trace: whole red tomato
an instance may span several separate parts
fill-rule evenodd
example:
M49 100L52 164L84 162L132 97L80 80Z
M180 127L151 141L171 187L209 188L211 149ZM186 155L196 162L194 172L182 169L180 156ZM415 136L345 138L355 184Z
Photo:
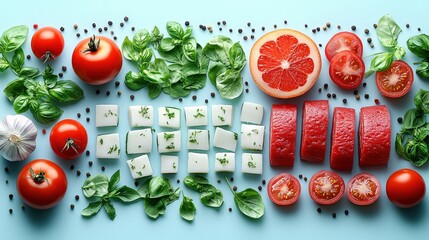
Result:
M50 136L50 144L52 149L56 155L63 159L69 160L74 159L80 156L84 151L87 145L88 141L88 137L87 132L84 126L77 121L72 119L65 119L55 124L51 131Z
M31 207L38 209L47 209L56 205L65 195L67 188L67 178L65 173L60 166L51 161L44 159L37 159L30 162L23 167L18 176L17 181L17 190L19 195L23 201L25 203Z
M92 85L101 85L109 82L115 78L120 71L122 66L122 56L120 50L113 40L103 36L94 37L94 36L78 43L74 50L72 57L72 65L75 72L80 79L86 83Z
M386 192L389 199L392 203L399 207L403 208L407 208L415 206L421 202L424 198L426 189L424 180L422 176L417 172L411 169L400 169L392 174L388 179L386 185Z
M44 62L57 58L62 52L64 48L64 39L61 32L55 28L51 27L43 27L35 32L32 37L31 42L31 48L35 56Z

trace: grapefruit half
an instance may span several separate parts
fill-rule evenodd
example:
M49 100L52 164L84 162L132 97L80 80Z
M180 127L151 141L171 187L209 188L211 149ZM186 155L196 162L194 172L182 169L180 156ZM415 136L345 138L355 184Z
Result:
M273 97L285 99L297 97L306 93L315 83L320 75L321 67L321 56L318 48L314 41L305 34L295 30L287 29L279 29L266 34L256 41L251 50L250 55L249 65L252 77L259 88L267 94Z

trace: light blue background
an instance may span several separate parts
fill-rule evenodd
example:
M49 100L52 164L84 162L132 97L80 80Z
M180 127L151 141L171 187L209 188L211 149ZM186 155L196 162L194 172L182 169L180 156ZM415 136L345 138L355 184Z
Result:
M134 186L125 162L128 158L123 150L120 160L103 161L95 159L94 141L97 134L116 131L121 133L122 150L125 148L125 133L129 130L126 107L131 104L151 104L155 107L169 105L181 107L199 104L204 105L204 99L209 98L209 103L233 103L236 109L233 130L239 132L239 109L243 100L265 104L264 126L269 126L270 104L275 103L298 103L298 116L301 115L302 102L307 99L326 99L326 92L337 93L337 100L330 99L330 113L337 106L344 106L342 100L345 96L349 100L346 106L355 108L357 114L361 106L373 105L373 99L378 98L391 109L392 127L392 139L401 126L395 120L413 105L412 96L421 88L428 88L428 84L417 78L411 92L402 99L395 100L383 98L376 89L373 76L367 79L367 88L360 88L361 100L356 102L351 91L340 90L329 81L328 65L323 53L324 47L330 37L338 31L336 27L339 23L343 30L350 30L351 25L357 25L356 33L363 39L365 56L381 51L372 24L385 14L390 14L403 30L398 42L405 47L408 37L418 34L417 28L421 27L423 33L429 33L429 24L427 18L428 1L284 1L276 0L254 1L152 1L87 1L79 0L63 2L22 0L3 2L1 8L0 32L19 24L30 26L29 39L34 31L31 25L65 27L66 48L61 57L54 62L54 68L59 72L63 64L69 67L63 79L76 79L71 66L71 52L79 40L98 32L90 26L93 22L97 23L97 28L107 26L107 21L112 20L115 25L108 30L114 30L119 46L126 35L132 36L131 27L151 29L156 25L165 33L165 24L169 19L183 23L188 19L194 27L194 33L200 43L205 44L213 35L224 34L241 43L247 55L254 41L242 41L242 35L250 36L250 29L255 28L256 39L262 35L261 27L265 25L267 33L276 23L279 29L285 27L300 30L312 37L317 44L323 44L321 51L324 65L318 82L307 94L297 99L287 100L273 99L264 94L254 85L247 66L243 72L244 80L249 81L249 94L244 93L237 101L226 101L217 96L213 100L208 94L214 90L208 81L205 90L197 92L198 98L195 102L189 97L180 103L163 94L154 101L148 100L146 91L130 92L123 84L123 78L127 71L136 69L126 61L117 79L122 83L116 90L113 83L100 87L90 87L78 82L86 90L86 98L78 104L64 107L65 112L62 118L76 118L77 111L82 114L81 122L88 128L91 155L67 162L56 158L47 144L51 126L38 126L48 130L48 134L42 135L39 130L38 145L31 159L41 157L51 159L63 166L68 175L69 187L64 200L55 208L45 211L32 210L28 206L23 212L20 208L22 203L15 190L15 179L24 163L10 163L4 160L0 161L0 239L26 239L30 237L41 239L172 239L267 239L271 238L298 239L426 239L429 234L428 196L419 206L412 209L398 209L389 202L385 193L385 183L391 172L404 167L412 167L409 163L399 158L392 147L389 165L381 168L359 169L356 162L352 173L341 173L346 181L357 172L366 171L376 174L383 186L383 192L378 202L368 207L354 207L345 197L336 205L323 208L322 214L316 213L317 206L309 197L306 181L301 180L302 192L299 201L291 207L278 207L271 203L264 188L262 194L266 208L265 217L256 221L250 220L241 215L235 205L221 173L216 175L212 169L207 176L216 186L222 189L225 201L221 209L212 209L202 206L196 194L180 184L188 195L193 198L197 208L196 220L191 224L180 218L178 211L180 200L167 207L166 215L154 221L144 215L142 202L126 206L114 202L117 212L116 221L110 221L103 210L96 216L90 219L81 218L80 212L88 203L81 193L80 188L88 171L94 174L101 173L100 167L104 165L109 176L117 169L121 169L121 185ZM237 151L237 170L233 175L235 179L233 183L241 190L247 187L257 188L263 178L268 180L277 173L286 171L295 175L302 174L308 178L319 169L329 169L329 150L323 164L307 164L300 161L297 147L295 167L286 169L271 169L268 160L268 127L265 133L264 162L264 174L260 176L243 175L240 171L240 158L242 151ZM121 103L119 128L95 129L95 105L103 103ZM186 149L180 153L179 174L168 177L176 184L176 179L183 179L187 174ZM2 93L0 100L0 118L13 113L12 107ZM151 159L155 175L160 173L159 156L154 145ZM9 73L0 73L0 90L14 77ZM323 26L327 22L331 23L331 29L313 34L310 29ZM211 25L215 29L213 34L198 29L198 24ZM428 165L418 170L429 184ZM95 89L112 91L111 96L95 95ZM216 22L226 20L227 24L220 33ZM329 90L319 94L317 89L329 82ZM131 18L123 28L118 27L124 16ZM376 47L372 50L366 42L367 37L372 38ZM408 51L405 60L411 63L416 60ZM28 40L25 44L25 54L31 54ZM41 66L34 57L27 64ZM124 92L119 99L115 93L118 89ZM129 94L137 95L133 103L129 99ZM367 92L371 97L368 101L362 97ZM78 169L83 173L79 178L74 172ZM85 114L85 107L91 107L91 113ZM76 193L82 196L78 202L74 198ZM238 34L237 28L243 28L244 34ZM364 34L365 27L371 31L368 36ZM3 170L6 165L11 172L6 174ZM331 217L332 211L337 213L336 220ZM77 32L72 28L75 23L79 25ZM7 197L11 193L15 194L12 201ZM350 212L349 217L343 214L347 208ZM75 165L75 171L68 169L71 164ZM85 121L86 116L91 117L90 124ZM77 207L72 211L69 207L72 203ZM75 36L76 32L82 33L80 39ZM88 160L95 161L90 169ZM217 177L223 180L221 184L216 183ZM235 29L233 34L227 32L229 28ZM186 127L182 127L182 134L186 135ZM84 28L89 29L88 35L83 33ZM300 116L297 123L300 130L301 124ZM247 22L252 22L252 28L247 27ZM208 155L213 159L215 150ZM298 133L297 144L299 148L300 137ZM213 134L213 126L207 127ZM8 208L15 210L9 215ZM233 212L227 212L229 207L233 208ZM404 27L408 22L411 28ZM102 35L110 35L108 31Z

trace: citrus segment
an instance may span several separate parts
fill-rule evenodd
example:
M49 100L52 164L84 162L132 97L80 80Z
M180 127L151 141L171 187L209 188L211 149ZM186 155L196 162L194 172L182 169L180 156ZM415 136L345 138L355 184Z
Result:
M309 37L302 33L294 30L286 29L271 32L263 36L256 42L252 48L250 56L250 70L255 83L266 93L271 96L279 98L291 98L299 96L308 91L315 83L320 73L321 65L321 60L320 53L315 43Z

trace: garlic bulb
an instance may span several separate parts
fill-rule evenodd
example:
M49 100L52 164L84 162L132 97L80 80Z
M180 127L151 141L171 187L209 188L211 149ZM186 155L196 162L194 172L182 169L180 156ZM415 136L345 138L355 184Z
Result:
M0 124L0 152L5 159L11 161L21 161L26 159L35 150L36 146L37 129L31 120L26 117L22 115L7 115L4 120Z

